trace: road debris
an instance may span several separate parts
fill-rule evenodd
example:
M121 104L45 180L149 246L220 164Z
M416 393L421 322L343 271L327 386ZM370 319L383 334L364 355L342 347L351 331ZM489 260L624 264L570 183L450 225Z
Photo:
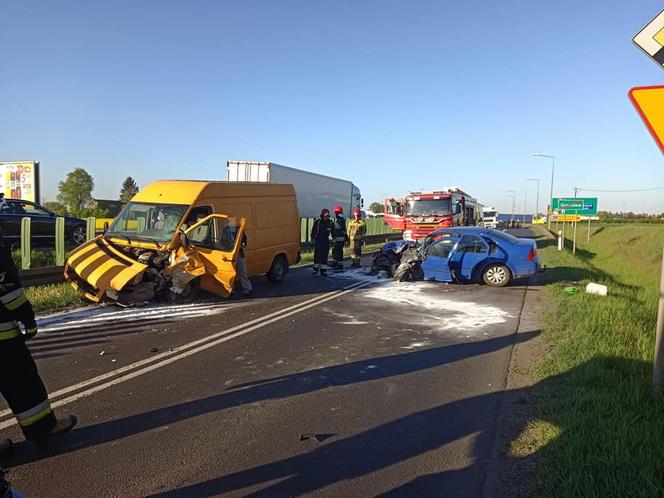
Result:
M603 296L607 296L608 292L608 287L604 285L591 282L586 286L585 291L586 293L599 295Z

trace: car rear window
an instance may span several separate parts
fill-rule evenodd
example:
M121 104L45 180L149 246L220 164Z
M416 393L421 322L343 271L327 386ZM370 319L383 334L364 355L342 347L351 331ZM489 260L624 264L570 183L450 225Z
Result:
M518 238L508 233L502 231L491 229L489 233L490 236L503 241L510 243L515 244L519 242Z

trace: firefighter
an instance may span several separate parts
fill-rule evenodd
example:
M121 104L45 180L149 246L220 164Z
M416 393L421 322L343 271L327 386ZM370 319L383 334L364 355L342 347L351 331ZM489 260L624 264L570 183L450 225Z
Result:
M331 265L334 269L335 273L343 272L343 251L345 243L349 240L346 227L346 220L343 213L343 208L338 205L334 209L335 217L331 233L333 241L332 258Z
M33 441L42 441L52 436L66 432L73 428L78 421L72 414L62 418L56 418L50 406L49 398L34 361L25 342L37 334L37 325L32 307L25 294L18 277L18 272L12 260L10 248L5 244L0 231L0 391L11 409L26 439ZM12 443L10 439L0 439L0 452L9 448Z
M328 262L328 256L330 248L330 236L332 228L332 222L330 219L330 211L325 207L321 212L320 218L315 220L311 233L311 238L314 242L314 258L313 273L316 274L320 273L323 276L327 276Z
M361 216L361 211L358 207L353 210L353 218L348 225L348 237L350 240L350 248L353 268L357 268L361 267L360 261L362 254L362 247L364 244L364 239L366 235L366 223Z

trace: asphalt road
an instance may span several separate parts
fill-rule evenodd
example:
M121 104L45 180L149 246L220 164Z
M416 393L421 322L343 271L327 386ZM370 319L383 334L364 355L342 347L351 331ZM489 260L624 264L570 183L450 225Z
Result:
M492 453L501 399L526 290L520 285L495 290L486 286L385 282L355 272L327 278L311 276L309 269L297 269L279 287L257 279L255 300L225 302L212 299L195 305L175 307L157 306L135 309L101 308L40 320L41 334L30 346L59 413L76 412L80 422L76 430L43 448L23 443L0 460L14 486L29 497L84 496L379 496L481 496ZM0 415L0 435L21 439L4 403ZM536 335L536 330L519 334L519 341Z

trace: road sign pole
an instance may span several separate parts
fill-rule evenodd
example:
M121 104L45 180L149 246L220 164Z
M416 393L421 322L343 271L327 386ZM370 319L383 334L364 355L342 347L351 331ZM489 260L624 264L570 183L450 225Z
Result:
M656 331L655 357L654 361L652 379L652 385L656 395L661 392L664 374L664 250L663 248L662 264L659 295L658 311Z
M588 227L587 238L587 242L591 241L590 240L591 222L590 216L588 219Z
M562 219L563 217L562 226L562 231L563 243L563 247L564 249L565 241L565 231L566 215L566 211L564 210L562 210Z
M576 247L576 241L577 227L577 223L576 218L573 223L574 228L573 231L573 255L575 255Z

